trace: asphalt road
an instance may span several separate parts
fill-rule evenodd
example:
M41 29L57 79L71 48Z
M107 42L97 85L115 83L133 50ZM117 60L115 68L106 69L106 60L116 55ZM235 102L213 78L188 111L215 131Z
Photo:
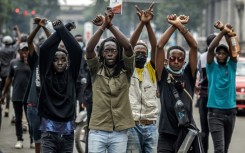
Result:
M6 118L4 116L2 126L0 133L0 151L1 149L3 153L35 153L34 149L30 149L29 147L30 145L29 136L28 132L24 133L24 148L22 149L15 149L14 146L16 142L15 130L14 126L10 124L10 121L11 117ZM244 153L245 151L245 114L244 112L241 116L237 116L236 124L229 150L230 153ZM199 116L198 109L194 107L194 118L198 126L200 125L199 122ZM212 140L210 136L209 147L209 153L213 153L213 149ZM11 108L10 113L11 116L13 110ZM75 149L74 148L74 153L77 153Z

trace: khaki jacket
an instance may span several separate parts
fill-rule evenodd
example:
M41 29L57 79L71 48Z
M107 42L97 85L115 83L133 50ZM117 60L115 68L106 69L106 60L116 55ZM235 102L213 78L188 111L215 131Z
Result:
M134 119L135 121L142 120L156 120L159 113L160 108L158 108L160 103L160 99L156 96L157 87L156 82L154 84L151 78L150 74L146 66L145 65L142 75L142 83L140 80L137 71L135 70L131 79L131 83L129 91L129 97Z
M130 77L132 76L134 69L134 55L131 57L126 57L124 54L123 58L126 69L123 69L117 77L108 77L105 73L105 69L99 61L97 57L87 60L88 65L90 69L92 81L93 100L93 104L91 118L89 126L90 129L98 130L111 131L116 130L114 131L119 131L134 127L135 125L133 118L129 100L129 95Z

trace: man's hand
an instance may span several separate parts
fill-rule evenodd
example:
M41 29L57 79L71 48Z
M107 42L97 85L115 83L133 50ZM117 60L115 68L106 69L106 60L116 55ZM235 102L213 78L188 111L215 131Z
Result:
M227 34L232 33L233 32L233 28L230 24L226 24L224 27L224 29L222 31L226 32L224 33Z
M170 14L172 15L168 15L167 18L168 23L171 23L169 24L175 25L176 23L177 15L175 14Z
M112 25L112 23L111 22L114 16L114 14L111 8L107 8L107 10L105 12L105 19L103 25L102 23L102 27L105 27L109 29Z
M181 15L177 17L179 21L183 24L187 24L189 20L189 16L183 15Z
M37 17L36 16L33 20L33 24L38 24L41 20L41 18Z
M98 15L95 17L96 18L92 20L92 23L97 26L101 26L104 22L105 21L105 17L102 15Z
M153 12L153 8L154 4L153 2L147 10L140 10L140 9L136 4L135 6L136 10L136 14L137 14L141 22L142 21L144 23L149 23L150 21L151 20L152 20L154 16Z
M224 24L220 21L218 20L214 25L215 28L221 30L221 32L224 28Z

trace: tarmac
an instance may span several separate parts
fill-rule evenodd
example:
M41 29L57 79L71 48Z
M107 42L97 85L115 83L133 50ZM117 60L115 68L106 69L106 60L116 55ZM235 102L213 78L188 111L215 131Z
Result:
M14 125L10 123L11 118L13 113L13 109L10 109L9 117L3 117L2 120L2 126L0 132L0 150L4 153L34 153L35 151L34 149L30 149L30 144L29 133L25 132L23 135L24 138L23 149L15 149L14 146L16 142L15 127ZM244 131L245 123L245 113L236 117L236 123L231 142L229 149L229 153L244 153L245 145L245 129ZM198 108L197 108L193 106L193 115L197 125L200 129L199 115ZM207 152L211 153L215 151L213 151L213 146L211 136L209 138L209 151ZM74 152L72 153L77 153L77 152L74 146ZM11 103L10 108L12 108L12 104Z

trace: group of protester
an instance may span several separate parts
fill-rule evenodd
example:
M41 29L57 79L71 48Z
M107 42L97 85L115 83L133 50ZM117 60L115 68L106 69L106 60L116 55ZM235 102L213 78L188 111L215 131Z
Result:
M74 120L76 116L76 102L79 98L82 107L87 107L89 131L87 145L87 152L129 153L133 152L138 153L144 152L149 153L157 152L162 153L175 153L182 147L182 143L189 130L196 130L197 134L193 142L189 142L191 147L187 148L190 152L201 153L208 151L207 136L210 130L213 140L215 153L228 152L235 121L236 110L235 95L235 77L237 56L231 56L231 49L232 43L230 39L235 34L231 25L218 22L214 26L220 30L219 34L208 37L207 50L201 57L200 65L197 56L198 45L192 35L184 26L189 20L189 16L172 14L167 17L167 21L170 25L157 41L155 34L151 26L151 22L153 18L153 3L148 9L142 10L136 5L136 13L139 18L139 23L129 39L117 28L113 24L114 13L111 9L107 9L104 15L97 15L92 22L98 27L96 31L86 45L86 52L83 53L84 44L81 35L74 36L69 32L76 27L73 23L63 24L61 20L55 20L52 24L55 32L51 34L45 26L47 19L34 18L36 26L26 40L17 44L18 48L19 58L12 60L9 65L9 70L3 90L1 100L4 100L12 81L13 89L12 99L16 117L16 129L17 141L16 148L23 148L23 142L21 120L23 107L26 113L29 124L31 142L35 141L35 153L59 152L72 153L74 144ZM201 71L201 85L205 85L205 93L201 100L200 114L203 141L199 141L199 133L192 115L192 100L195 86L198 64ZM186 50L180 46L172 46L165 51L167 44L174 31L179 31L187 43L189 52L189 61L185 64ZM45 31L47 39L34 46L33 39L41 28ZM139 39L144 26L147 31L150 45ZM102 40L98 45L105 30L110 31L113 36ZM227 45L219 44L223 36L227 40ZM86 78L86 86L82 85L82 78ZM147 55L150 50L150 60L147 62ZM207 84L202 84L205 80Z

